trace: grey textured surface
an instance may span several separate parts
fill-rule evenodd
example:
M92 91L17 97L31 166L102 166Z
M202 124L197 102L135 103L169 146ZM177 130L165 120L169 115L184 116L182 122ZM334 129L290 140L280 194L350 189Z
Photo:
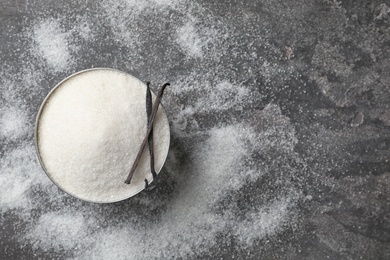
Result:
M2 1L0 5L0 134L0 178L2 190L0 194L0 259L56 258L117 259L181 258L188 259L390 259L390 26L390 2L381 0L334 0L188 1L96 1ZM44 97L57 82L74 72L91 67L111 67L128 72L145 81L150 80L155 91L158 84L169 81L173 87L167 90L164 102L172 127L171 151L156 190L119 203L104 205L84 203L68 196L46 180L36 161L33 146L34 117Z

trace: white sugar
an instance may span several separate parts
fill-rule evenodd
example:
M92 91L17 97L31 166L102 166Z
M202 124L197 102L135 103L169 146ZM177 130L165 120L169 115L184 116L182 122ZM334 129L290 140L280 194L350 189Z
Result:
M146 133L145 84L130 75L116 71L99 69L81 73L65 81L51 95L42 111L38 126L38 135L39 151L46 170L55 183L70 194L85 200L99 202L108 202L117 201L131 196L143 189L145 176L151 181L149 158L146 148L130 185L124 183L142 141ZM169 126L164 112L160 107L155 121L154 134L155 165L156 171L161 169L167 154L169 146Z
M28 210L33 202L30 196L31 188L41 185L43 188L43 185L49 183L44 176L42 171L41 171L36 159L36 152L32 145L27 145L27 146L10 150L8 152L5 156L1 157L0 162L0 212L5 209L17 209Z
M0 139L5 138L13 140L23 137L27 133L28 129L26 126L28 121L26 112L15 106L10 106L1 111L0 112Z
M53 212L48 212L50 213L43 214L38 221L38 222L34 229L30 231L30 233L26 235L26 238L31 239L35 245L45 246L43 248L58 250L65 249L71 249L75 247L78 243L85 235L85 222L84 218L81 213Z
M238 237L240 242L243 247L251 247L255 242L268 236L271 236L280 231L291 225L292 221L295 216L292 214L291 207L295 204L292 201L291 197L288 197L275 201L269 205L262 205L258 211L253 211L246 215L246 220L241 223L237 227L234 234Z
M205 141L198 144L194 152L195 158L181 168L168 168L168 172L177 172L176 179L180 188L175 192L174 196L166 205L167 209L158 222L138 225L124 224L119 227L111 227L101 231L90 242L94 245L80 258L85 259L103 259L109 256L116 256L113 258L125 259L127 255L135 259L143 258L147 259L162 258L187 258L203 252L217 243L217 234L231 225L237 225L241 222L234 223L213 211L213 207L228 194L242 187L247 181L247 176L242 164L243 158L248 152L247 141L247 134L252 135L250 131L246 131L240 126L228 126L210 130L209 136ZM236 180L232 183L230 179Z
M208 251L212 247L217 246L217 238L219 234L229 231L238 242L241 248L250 248L257 241L265 238L269 238L291 226L296 217L295 204L298 197L294 191L283 196L276 196L272 202L263 204L255 202L251 210L245 210L245 219L240 219L232 208L226 208L221 215L215 211L215 207L225 198L244 188L244 186L258 180L265 174L259 169L245 167L253 150L261 149L254 144L259 142L253 129L245 125L231 125L226 127L214 128L207 132L208 138L196 145L188 165L175 165L173 158L178 151L173 151L169 159L168 171L174 173L179 188L171 199L166 204L166 209L156 222L144 222L139 217L129 216L118 226L111 226L101 230L85 241L93 246L77 258L86 259L104 259L110 256L120 259L131 258L137 259L142 258L148 259L161 258L191 258ZM274 118L274 122L278 120L286 120L283 116L276 114L263 114L267 117ZM268 131L278 135L278 131L270 127ZM138 225L133 224L140 221Z
M195 26L195 23L191 21L187 23L178 29L177 34L177 42L180 46L190 57L197 58L201 58L203 55L202 47L204 44L203 40L200 37Z
M68 33L64 32L58 20L53 19L49 19L37 25L34 28L34 34L33 38L37 45L37 50L33 53L38 56L42 56L47 63L53 70L58 71L65 69L71 62L71 57L68 45Z

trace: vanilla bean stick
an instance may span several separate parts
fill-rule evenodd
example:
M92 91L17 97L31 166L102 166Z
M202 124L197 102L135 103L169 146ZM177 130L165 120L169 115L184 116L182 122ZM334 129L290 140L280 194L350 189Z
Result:
M150 157L150 161L151 171L153 178L156 178L157 176L154 165L154 154L153 135L153 124L151 125L152 129L149 135L148 140L149 149ZM148 125L149 127L152 112L152 98L151 91L149 86L150 82L148 82L147 87L146 103L147 119Z
M131 180L133 176L137 166L140 160L145 146L149 139L149 136L153 128L153 124L157 113L158 108L160 104L165 88L170 85L169 83L165 83L160 89L155 100L150 118L150 122L148 124L147 131L142 143L141 143L139 151L134 162L126 180L125 181L126 184L130 184Z
M153 132L153 128L152 126L152 130L149 135L148 142L150 158L150 166L152 175L154 181L157 177L157 176L154 165L154 157ZM152 97L150 87L150 81L145 84L147 85L146 96L146 105L147 123L148 127L150 123L150 119L152 111L152 105L153 105L152 101ZM150 186L148 181L145 177L145 189L151 190L155 188L155 186L154 185Z

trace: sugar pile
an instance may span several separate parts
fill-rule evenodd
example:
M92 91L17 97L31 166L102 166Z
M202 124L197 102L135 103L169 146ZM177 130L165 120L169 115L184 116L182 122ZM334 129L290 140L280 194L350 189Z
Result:
M130 185L123 183L134 161L146 132L146 123L145 98L146 88L145 84L130 75L114 70L97 69L80 73L65 81L51 93L41 112L38 123L38 149L45 168L52 180L63 189L74 196L88 201L101 202L112 202L127 198L141 191L144 187L144 179L152 180L147 149L143 150L143 155ZM154 143L155 163L156 173L161 169L169 149L169 126L164 111L160 108L157 114L153 130L156 139Z

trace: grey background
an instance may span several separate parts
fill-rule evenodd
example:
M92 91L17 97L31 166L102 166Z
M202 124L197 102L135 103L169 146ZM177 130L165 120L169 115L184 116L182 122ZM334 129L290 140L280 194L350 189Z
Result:
M28 207L1 204L0 259L61 258L88 258L83 252L96 251L92 258L104 258L104 252L99 250L99 239L107 234L116 237L114 226L122 230L131 229L143 234L144 251L133 255L132 246L126 251L119 250L113 258L266 259L390 259L390 161L390 110L390 2L381 0L352 0L173 1L136 3L96 1L0 1L0 38L1 82L0 105L3 112L13 106L12 95L26 115L26 134L16 137L1 135L2 174L11 172L16 176L31 174L44 175L33 158L6 157L16 149L33 145L34 118L43 99L53 86L71 73L93 67L111 67L128 72L144 81L151 80L154 91L163 82L169 81L172 85L163 100L171 124L172 136L170 156L158 182L159 188L150 193L143 192L133 199L109 205L88 204L71 198L49 183L44 185L34 183L22 194L33 204ZM60 233L48 228L48 240L61 241L54 245L34 236L34 229L45 213L69 213L82 212L83 218L92 220L103 232L86 225L72 242L59 240ZM198 165L208 149L213 151L211 138L231 126L240 135L244 152L237 151L239 161L221 170L211 161ZM57 64L46 55L36 33L47 22L60 26L54 30L64 33L68 58L64 64ZM237 189L229 188L228 179L212 182L204 191L191 187L208 181L208 163L211 170L237 179L241 186ZM280 222L272 207L274 201L286 201L286 217ZM162 230L155 233L148 227L155 224L172 228L173 235L165 238ZM193 204L201 209L191 211L190 200L179 196L194 193ZM180 38L189 29L196 38ZM197 219L181 217L188 210L189 215L195 212ZM154 247L153 240L168 245ZM202 196L212 194L210 204ZM239 233L240 227L254 227ZM255 177L246 179L251 169ZM223 142L227 136L222 135L217 141ZM129 245L137 243L129 237ZM182 203L183 212L176 206Z

